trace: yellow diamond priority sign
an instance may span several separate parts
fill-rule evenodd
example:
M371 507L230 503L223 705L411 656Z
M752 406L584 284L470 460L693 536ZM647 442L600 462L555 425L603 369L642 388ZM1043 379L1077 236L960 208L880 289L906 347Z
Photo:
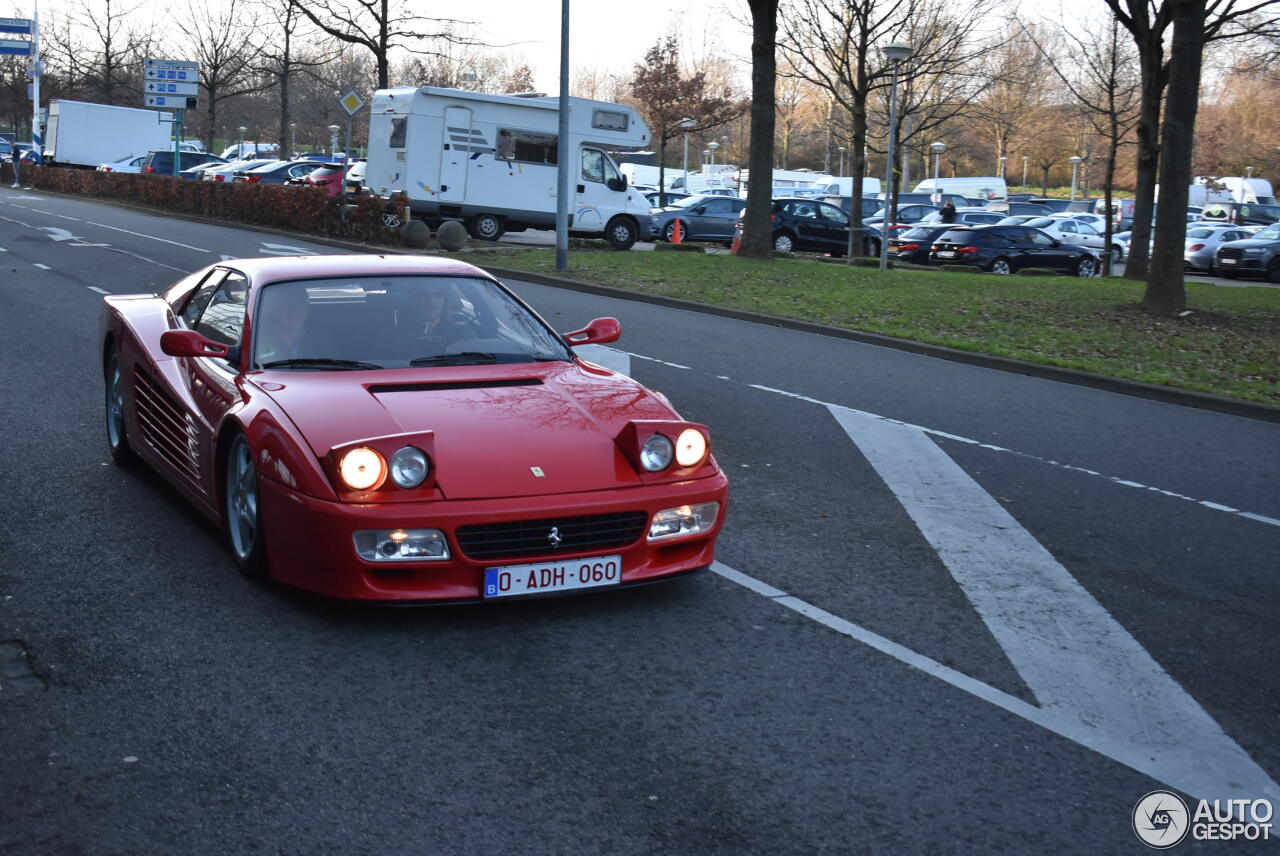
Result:
M364 102L355 91L351 91L342 98L339 103L349 115L353 115L364 106Z

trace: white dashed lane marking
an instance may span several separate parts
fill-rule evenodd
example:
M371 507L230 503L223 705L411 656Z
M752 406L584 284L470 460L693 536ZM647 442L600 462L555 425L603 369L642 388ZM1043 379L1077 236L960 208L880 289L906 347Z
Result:
M50 216L58 217L64 219L71 220L77 222L81 222L79 218L72 217L42 210L31 208L30 210L36 213L44 214Z
M36 267L45 270L52 270L49 266L39 263L32 263Z
M103 295L108 295L112 293L105 290L95 286L87 286L88 289Z
M84 221L90 225L108 229L173 245L205 253L213 252L210 250L197 247L143 233L140 233L91 221Z

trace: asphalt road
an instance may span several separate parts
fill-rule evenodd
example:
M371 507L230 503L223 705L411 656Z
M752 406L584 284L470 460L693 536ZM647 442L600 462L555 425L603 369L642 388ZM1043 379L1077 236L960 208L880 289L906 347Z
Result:
M623 339L589 355L666 393L687 418L711 425L717 458L731 478L732 503L713 570L676 583L620 592L479 606L391 609L338 604L238 576L219 535L156 476L111 467L105 449L96 327L102 293L153 291L221 257L336 250L306 241L155 216L89 202L0 189L0 378L4 392L0 550L0 852L17 854L932 853L1145 852L1130 826L1136 801L1162 787L1187 796L1280 800L1280 686L1275 616L1280 613L1280 426L749 323L517 282L511 285L562 331L604 314L622 320ZM1274 852L1274 843L1184 842L1199 853Z

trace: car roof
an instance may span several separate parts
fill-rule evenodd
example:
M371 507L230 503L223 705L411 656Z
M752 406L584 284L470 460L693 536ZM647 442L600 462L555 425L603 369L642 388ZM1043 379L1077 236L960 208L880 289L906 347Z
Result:
M256 284L292 279L365 276L426 275L454 275L491 278L488 274L473 265L458 260L416 255L363 255L320 255L265 257L226 260L216 263L213 267L229 267L246 274Z

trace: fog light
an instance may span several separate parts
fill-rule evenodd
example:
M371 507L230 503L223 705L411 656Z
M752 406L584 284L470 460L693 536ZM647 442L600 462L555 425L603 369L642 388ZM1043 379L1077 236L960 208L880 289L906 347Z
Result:
M668 509L657 512L653 517L648 535L648 541L659 541L679 537L704 533L713 528L717 520L720 504L716 502L708 502Z
M443 531L433 529L395 529L391 530L362 530L354 532L354 541L357 554L364 560L374 562L447 560L451 557Z

